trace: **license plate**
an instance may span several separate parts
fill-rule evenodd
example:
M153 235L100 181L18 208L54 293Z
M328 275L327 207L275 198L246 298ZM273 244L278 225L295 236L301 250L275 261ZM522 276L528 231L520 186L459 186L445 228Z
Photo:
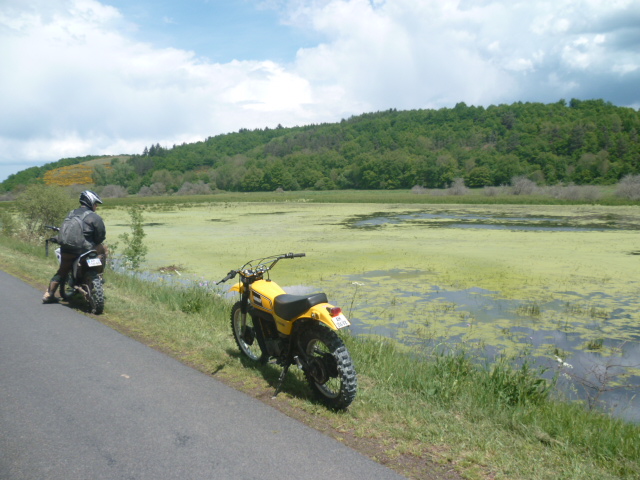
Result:
M98 258L95 258L91 259L87 259L87 265L90 267L97 267L102 265L101 260Z
M344 314L340 314L335 317L332 317L332 319L337 328L339 329L347 327L351 325L350 323Z

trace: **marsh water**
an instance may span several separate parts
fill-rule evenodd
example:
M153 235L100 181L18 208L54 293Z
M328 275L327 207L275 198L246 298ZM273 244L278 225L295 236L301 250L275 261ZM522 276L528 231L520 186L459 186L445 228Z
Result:
M490 359L503 354L517 359L528 358L547 369L545 376L557 375L562 395L596 405L622 418L640 422L640 399L636 398L640 381L640 246L640 210L636 207L431 206L344 204L281 204L233 204L148 211L145 215L150 251L149 263L158 278L191 279L209 285L249 259L287 251L306 251L306 259L280 263L272 277L290 294L325 291L332 303L340 306L352 322L352 332L358 336L379 335L394 339L426 354L437 345L464 345ZM127 228L125 212L110 211L114 235ZM157 273L160 266L179 266L183 276Z
M502 298L499 292L475 287L460 289L443 288L433 283L430 272L406 269L367 272L344 277L352 286L352 299L346 305L354 333L362 335L373 334L392 338L418 349L428 349L442 343L481 346L482 356L491 357L504 354L522 358L526 355L546 370L545 377L557 376L560 390L566 396L609 411L614 415L636 422L640 421L640 404L636 397L640 383L640 300L637 295L621 296L596 291L585 294L569 290L549 292L547 301ZM377 229L389 224L410 224L430 228L473 229L502 229L514 231L581 232L589 231L640 230L640 224L623 215L610 215L576 219L559 216L499 216L419 212L355 216L344 226L355 229ZM392 296L381 298L375 293L382 290ZM628 256L640 255L640 250L629 250Z
M516 231L581 231L640 230L640 226L633 217L613 214L601 215L594 215L578 218L564 216L508 215L489 215L459 214L447 212L405 212L407 213L381 214L374 214L355 216L345 223L347 227L359 229L363 228L367 229L378 228L387 224L410 224L433 228L466 228L489 229L502 229Z

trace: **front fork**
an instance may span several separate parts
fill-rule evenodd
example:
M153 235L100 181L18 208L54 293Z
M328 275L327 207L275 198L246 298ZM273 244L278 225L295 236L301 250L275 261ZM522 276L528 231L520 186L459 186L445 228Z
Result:
M265 363L268 361L269 355L265 339L261 320L253 317L249 312L248 291L244 291L242 296L240 309L241 313L241 338L248 344L252 344L254 340L257 340L262 354L260 360L261 363ZM251 317L253 326L253 330L250 330L247 325L247 317ZM251 336L249 332L254 332Z

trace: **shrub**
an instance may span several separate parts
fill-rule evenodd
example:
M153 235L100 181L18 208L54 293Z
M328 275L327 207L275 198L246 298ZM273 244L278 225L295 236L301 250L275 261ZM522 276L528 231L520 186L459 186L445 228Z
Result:
M167 191L165 184L160 182L156 182L149 186L143 186L138 193L139 196L158 196L165 195Z
M640 175L627 175L619 182L616 191L616 196L626 199L631 200L640 200Z
M492 197L506 194L505 189L504 187L486 186L483 190L483 194L486 196Z
M466 187L463 178L456 178L451 185L447 191L448 195L465 195L469 193L469 188Z
M579 186L572 183L566 186L556 185L547 189L547 193L554 198L558 199L574 201L585 200L595 201L601 198L601 193L598 187L589 185Z
M7 210L2 210L0 213L0 233L4 236L10 237L15 235L17 231L17 224L13 216Z
M176 193L179 195L204 195L212 193L210 186L199 180L197 183L184 182L182 186Z
M29 238L39 237L44 225L60 225L70 210L77 206L66 190L58 186L49 186L41 184L33 184L26 188L18 197L16 201L16 208L19 213L19 217L23 220L25 232Z
M117 185L108 185L103 188L101 192L101 196L107 198L123 198L128 196L128 192L124 187Z
M144 197L149 196L153 196L153 194L151 191L150 187L146 186L142 186L137 195L140 196Z
M515 195L530 195L536 192L537 188L536 183L532 181L525 176L517 176L512 178L511 182L512 188L512 193Z

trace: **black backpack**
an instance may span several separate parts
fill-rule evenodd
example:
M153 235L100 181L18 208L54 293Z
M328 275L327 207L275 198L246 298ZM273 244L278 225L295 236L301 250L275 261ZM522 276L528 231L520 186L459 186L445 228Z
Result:
M83 249L87 250L91 248L91 244L85 239L83 226L85 217L91 213L93 213L90 209L78 215L71 211L63 222L58 235L58 241L61 246L76 249Z

